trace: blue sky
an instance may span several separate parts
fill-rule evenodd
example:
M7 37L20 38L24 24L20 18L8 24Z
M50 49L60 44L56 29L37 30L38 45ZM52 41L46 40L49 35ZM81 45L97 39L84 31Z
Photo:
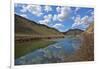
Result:
M16 3L14 9L15 7L15 14L19 15L26 18L36 22L40 24L43 24L56 29L60 31L60 32L64 32L70 29L77 29L75 28L84 30L92 23L94 23L94 9L92 8L74 7L64 6L59 6L45 5L41 5L25 4L20 4Z

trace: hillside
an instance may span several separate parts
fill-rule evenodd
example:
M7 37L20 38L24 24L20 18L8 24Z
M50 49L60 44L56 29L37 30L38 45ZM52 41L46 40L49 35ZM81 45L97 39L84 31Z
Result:
M57 38L61 38L65 36L60 32L57 30L53 28L51 28L47 26L39 24L36 23L36 22L28 20L28 19L22 17L15 14L15 58L17 58L29 53L41 48L47 47L49 45L55 43L55 41L49 41L49 39L54 38L52 39Z
M80 49L73 55L69 57L66 58L66 61L93 61L94 59L94 24L91 24L87 29L87 30L80 35L80 37L82 40Z
M85 31L78 29L70 29L66 32L63 33L66 35L78 35L82 33L83 32Z
M94 32L94 24L91 24L87 29L86 31L89 32Z
M15 14L15 33L18 34L22 34L26 35L24 34L31 35L29 34L34 35L62 35L62 33L61 33L57 30L53 28L49 28L49 27L44 25L38 24L36 22L28 20L28 19L22 17Z
M79 51L76 54L77 57L79 55L79 57L78 57L79 59L84 61L84 60L93 61L94 60L94 24L91 24L84 33L83 32L81 36L82 36L83 39L82 45ZM81 53L83 53L81 54ZM82 55L83 54L83 55Z

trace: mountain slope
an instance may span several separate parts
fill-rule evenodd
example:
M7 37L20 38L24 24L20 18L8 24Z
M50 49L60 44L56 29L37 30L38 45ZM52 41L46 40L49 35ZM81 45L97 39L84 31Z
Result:
M83 32L85 31L78 29L70 29L66 32L63 33L66 35L78 35L82 33Z
M77 50L74 54L70 56L65 58L65 61L68 62L81 61L93 61L94 59L94 24L91 24L87 29L87 30L80 34L80 38L82 39L80 49Z
M87 29L86 31L89 32L94 32L94 24L91 24Z
M31 21L15 14L15 33L18 34L25 34L30 35L28 34L35 35L62 35L62 33L61 33L57 30L53 28L48 28L50 27L43 25L35 23L37 22Z

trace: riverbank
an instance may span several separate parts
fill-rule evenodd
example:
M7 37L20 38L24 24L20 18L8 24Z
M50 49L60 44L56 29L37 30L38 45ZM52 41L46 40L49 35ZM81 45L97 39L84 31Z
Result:
M84 32L80 35L75 36L71 37L73 36L67 37L66 35L66 38L60 39L56 40L58 39L51 40L53 39L43 39L39 41L36 41L36 40L33 42L25 43L25 42L21 44L16 46L17 47L18 47L20 51L19 52L17 48L16 47L18 53L16 54L21 56L23 57L21 57L16 60L18 63L21 62L23 62L19 64L28 64L35 63L33 64L49 62L51 63L55 62L53 63L58 62L69 62L84 61L93 61L94 59L94 43L93 39L94 41L93 33L88 32ZM26 51L27 55L24 54ZM27 61L30 63L25 62ZM41 47L41 52L40 50ZM53 60L54 58L54 62ZM20 53L22 54L19 54ZM35 54L36 53L38 54ZM23 54L25 55L22 55ZM39 55L40 54L42 55ZM37 57L39 58L36 58ZM30 58L32 59L29 59Z
M93 61L94 59L94 33L92 32L93 33L87 32L85 32L83 33L79 36L83 39L79 50L76 51L78 52L76 52L72 55L65 58L65 62L69 62L80 61Z
M47 47L49 45L55 43L55 41L51 41L41 40L31 40L33 41L23 42L16 42L15 45L15 59L20 57L31 52L41 48Z

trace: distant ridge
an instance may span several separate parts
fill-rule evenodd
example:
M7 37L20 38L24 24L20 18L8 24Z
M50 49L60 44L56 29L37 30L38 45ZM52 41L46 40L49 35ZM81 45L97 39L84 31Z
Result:
M78 29L70 29L62 34L67 35L77 35L78 33L78 35L82 33L83 32L85 31Z

